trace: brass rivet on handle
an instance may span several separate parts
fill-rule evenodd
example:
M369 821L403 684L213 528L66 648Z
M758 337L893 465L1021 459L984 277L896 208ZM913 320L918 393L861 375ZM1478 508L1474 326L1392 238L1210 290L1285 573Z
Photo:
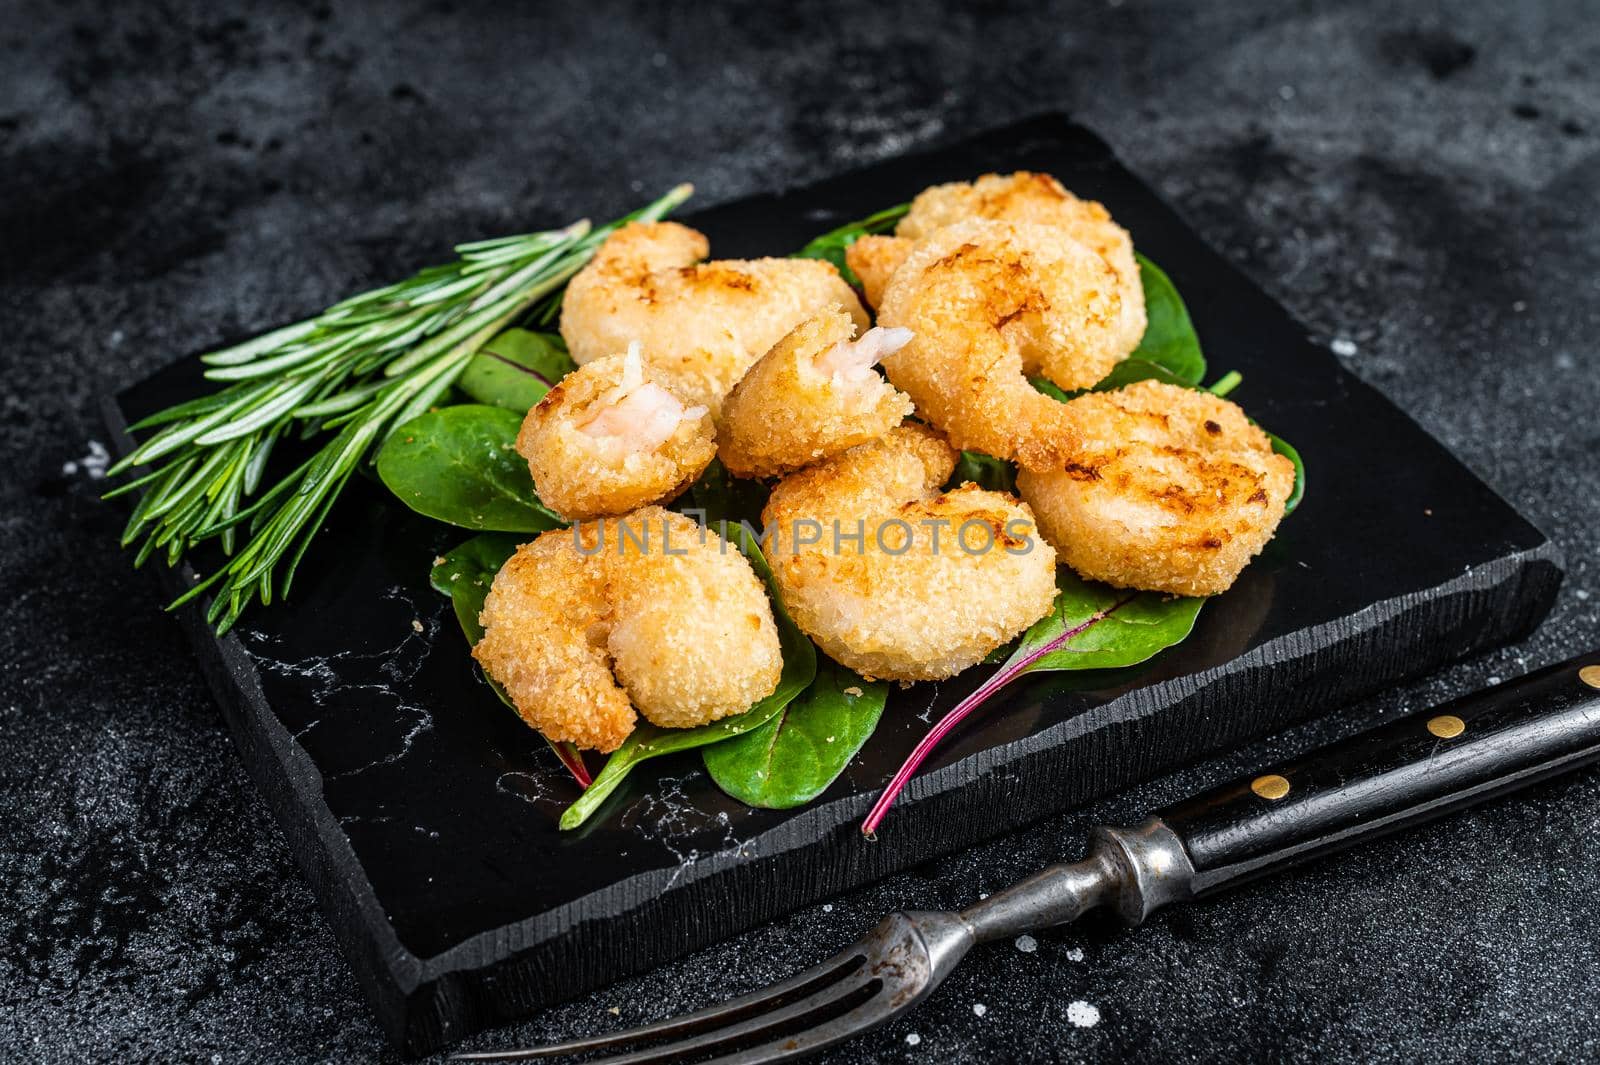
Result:
M1600 665L1589 665L1580 669L1578 676L1583 683L1593 688L1600 689Z
M1434 717L1428 720L1426 724L1427 731L1437 738L1444 739L1450 739L1459 736L1464 732L1466 727L1464 721L1459 717L1447 714Z
M1250 789L1258 796L1271 802L1285 797L1291 790L1290 782L1281 775L1269 774L1258 777L1251 782Z

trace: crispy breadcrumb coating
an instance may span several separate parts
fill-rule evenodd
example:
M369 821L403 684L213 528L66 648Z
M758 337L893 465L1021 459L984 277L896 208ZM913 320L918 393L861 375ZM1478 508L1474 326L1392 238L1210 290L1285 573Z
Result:
M888 384L874 368L879 359L910 341L909 331L873 328L854 341L855 323L843 308L836 306L800 324L757 361L727 398L718 435L718 454L726 468L736 476L755 478L782 475L886 434L912 412L911 399Z
M783 665L779 636L766 588L738 548L687 517L651 506L618 521L607 522L605 559L614 623L607 640L616 675L641 713L656 725L671 728L693 727L743 712L776 689Z
M651 503L671 500L699 477L716 453L713 427L705 406L687 408L663 387L648 380L637 343L627 353L596 360L567 375L527 414L516 442L517 451L527 460L539 500L570 521L625 513Z
M846 264L859 280L868 306L876 308L881 306L883 294L892 276L916 245L915 241L905 237L869 234L861 237L846 247Z
M820 260L775 258L702 262L710 247L704 235L676 223L631 223L610 236L591 261L567 286L559 327L574 359L581 365L624 349L631 341L642 341L655 379L687 403L705 405L717 416L724 398L755 360L806 317L835 304L845 307L862 330L870 324L856 296L832 264Z
M932 186L918 195L896 228L896 236L916 241L926 239L939 229L972 218L1039 224L1060 228L1098 253L1112 270L1121 302L1115 330L1115 347L1125 356L1140 343L1147 323L1142 284L1131 237L1111 216L1101 202L1079 199L1050 174L1020 171L1008 175L986 174L976 180Z
M1147 380L1112 392L1086 394L1065 404L1078 430L1078 452L1067 461L1048 471L1021 470L1017 480L1019 492L1032 506L1044 537L1056 547L1063 562L1085 577L1121 586L1203 597L1225 591L1274 534L1295 481L1292 461L1272 451L1270 439L1233 403L1206 393Z
M831 657L868 677L913 681L946 678L980 661L1050 610L1055 594L1055 552L1036 533L1031 511L1011 497L968 485L943 494L938 490L954 469L956 454L931 428L908 422L881 438L789 476L775 488L763 515L769 534L769 559L790 616Z
M1068 391L1092 386L1123 357L1113 334L1121 309L1113 275L1101 258L1059 228L973 219L945 227L917 245L889 283L879 313L880 325L909 328L915 336L905 348L883 360L890 381L911 396L920 415L945 433L953 445L1047 469L1070 455L1072 428L1059 402L1034 390L1027 377L1039 373Z
M506 691L524 720L551 739L605 752L615 750L634 729L637 711L662 728L688 728L740 713L775 690L782 670L781 644L765 587L739 549L684 516L649 506L627 517L548 532L518 550L496 576L479 617L485 632L472 654Z
M478 619L486 631L471 653L504 689L524 721L550 739L604 752L615 750L632 731L637 717L628 697L615 681L606 644L610 610L605 591L605 574L599 559L579 553L572 529L548 531L517 550L496 575Z

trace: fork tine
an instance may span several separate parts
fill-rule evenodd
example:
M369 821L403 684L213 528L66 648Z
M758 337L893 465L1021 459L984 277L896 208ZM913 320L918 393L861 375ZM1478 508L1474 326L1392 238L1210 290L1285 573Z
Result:
M614 1033L533 1048L455 1053L450 1060L465 1061L515 1061L582 1053L647 1040L704 1031L743 1019L772 1007L782 1007L797 1000L807 1001L819 992L847 979L865 964L867 945L864 941L855 943L815 966L780 982L682 1016Z
M921 1000L921 995L905 998L881 991L841 1015L792 1035L782 1035L769 1042L706 1061L702 1065L763 1065L803 1057L861 1034L883 1023Z
M852 1009L866 999L882 994L883 981L863 968L857 968L842 981L822 987L810 996L782 1007L758 1012L742 1021L708 1030L676 1041L594 1061L591 1065L656 1065L679 1062L686 1058L730 1049L804 1028L825 1024L839 1012Z

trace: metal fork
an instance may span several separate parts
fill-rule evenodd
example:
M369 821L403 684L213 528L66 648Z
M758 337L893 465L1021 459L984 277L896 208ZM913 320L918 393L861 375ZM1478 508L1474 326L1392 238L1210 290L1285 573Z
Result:
M660 1041L658 1045L602 1060L613 1065L675 1062L710 1055L720 1065L755 1065L805 1056L874 1028L915 1006L942 982L974 945L1074 920L1094 907L1109 906L1133 925L1167 902L1206 896L1231 885L1410 826L1600 759L1600 651L1459 699L1447 707L1406 718L1314 752L1302 759L1184 801L1134 828L1094 828L1086 860L1055 865L960 912L915 911L892 914L866 937L820 964L774 986L677 1018L622 1032L536 1048L455 1054L462 1061L524 1060Z

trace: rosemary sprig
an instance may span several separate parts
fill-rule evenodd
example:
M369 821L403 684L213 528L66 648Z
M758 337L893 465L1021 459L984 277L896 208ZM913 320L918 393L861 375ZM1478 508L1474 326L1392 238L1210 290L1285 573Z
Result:
M136 565L159 553L174 567L198 544L217 539L226 560L171 604L169 610L214 589L207 617L220 634L231 628L251 602L287 597L297 566L349 478L397 426L428 409L446 393L479 347L507 326L524 319L547 323L555 317L566 282L585 265L610 232L632 220L659 220L685 200L693 189L683 184L645 208L597 230L584 221L561 229L457 245L457 261L424 269L405 281L347 299L317 316L203 357L207 377L225 387L145 418L131 430L158 430L108 472L114 475L149 467L107 496L144 488L123 535L124 547L139 543ZM331 439L287 476L262 489L268 459L281 442L331 433Z

